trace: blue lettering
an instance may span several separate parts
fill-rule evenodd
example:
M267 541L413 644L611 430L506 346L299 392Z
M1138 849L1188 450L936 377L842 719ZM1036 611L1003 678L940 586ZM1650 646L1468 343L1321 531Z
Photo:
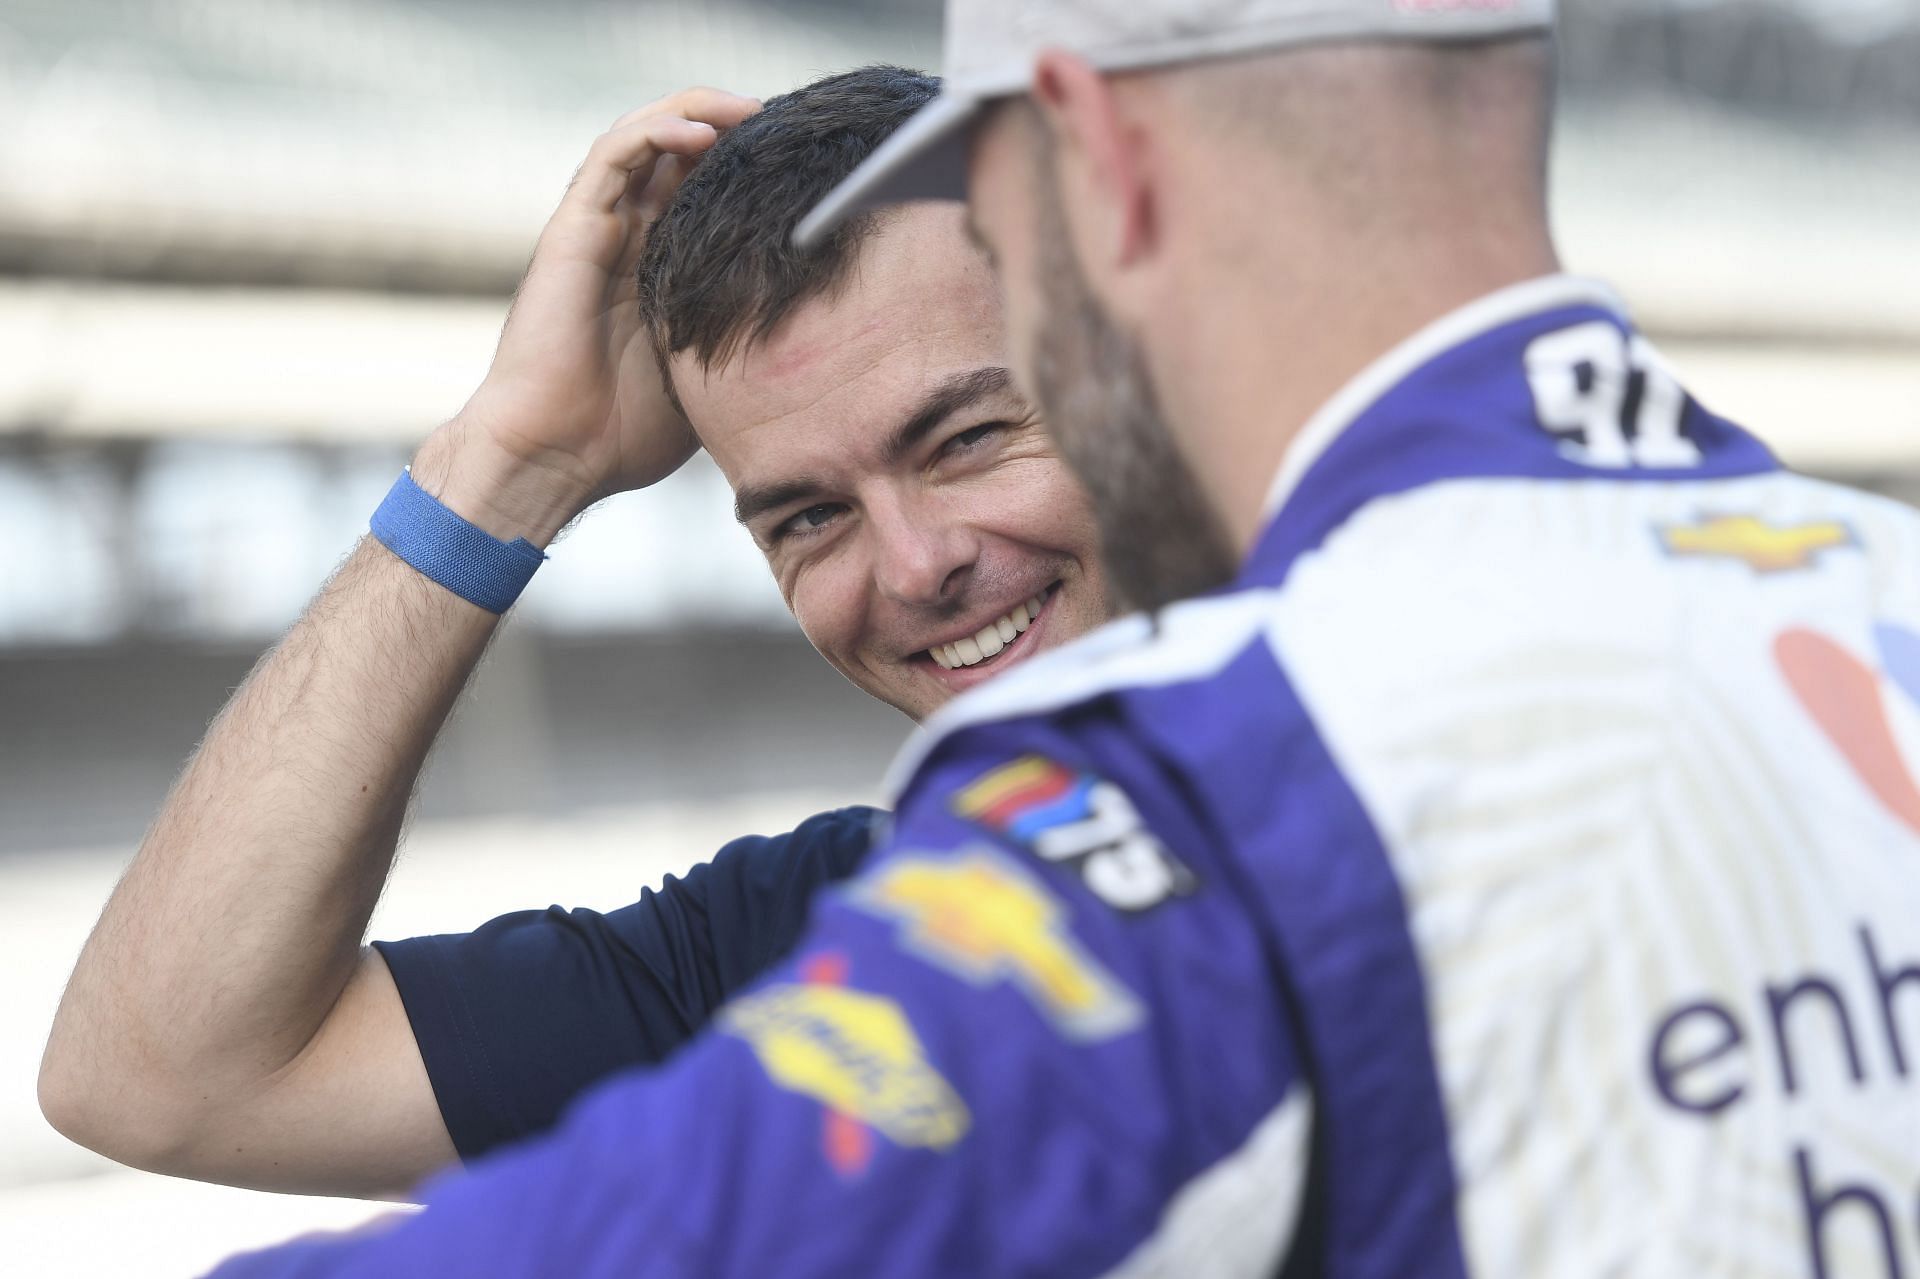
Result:
M1736 1103L1745 1092L1745 1084L1729 1082L1712 1093L1689 1095L1682 1090L1682 1076L1721 1059L1741 1045L1745 1037L1737 1021L1728 1010L1716 1002L1705 1000L1683 1006L1667 1016L1658 1026L1651 1042L1650 1067L1655 1087L1671 1106L1696 1114L1713 1115ZM1682 1029L1690 1022L1707 1030L1714 1037L1707 1045L1695 1047L1675 1059L1687 1041L1697 1041L1699 1037Z

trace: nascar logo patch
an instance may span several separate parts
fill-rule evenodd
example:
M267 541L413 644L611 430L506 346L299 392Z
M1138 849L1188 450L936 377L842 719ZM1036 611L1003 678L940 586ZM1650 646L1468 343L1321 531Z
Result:
M1027 755L990 771L955 795L952 811L1029 850L1044 861L1077 867L1089 890L1116 909L1136 914L1195 888L1194 876L1145 826L1126 794L1109 782L1038 755Z
M1089 813L1087 797L1095 780L1041 756L1027 756L990 772L960 792L953 802L954 811L1020 843L1030 843L1033 836L1051 827L1084 819Z

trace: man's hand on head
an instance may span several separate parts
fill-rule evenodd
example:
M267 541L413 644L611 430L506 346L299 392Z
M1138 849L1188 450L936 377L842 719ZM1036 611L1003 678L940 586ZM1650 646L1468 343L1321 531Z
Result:
M524 536L542 545L585 507L608 494L651 485L678 469L697 449L690 428L667 392L638 313L636 270L650 228L694 164L721 134L760 108L757 100L709 88L689 88L626 114L595 141L539 240L485 380L454 421L428 441L416 462L416 480L430 492L500 537Z

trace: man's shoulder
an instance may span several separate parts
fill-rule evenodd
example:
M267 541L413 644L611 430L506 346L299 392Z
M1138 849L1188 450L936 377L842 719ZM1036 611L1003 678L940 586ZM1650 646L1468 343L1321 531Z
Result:
M784 833L769 835L752 834L737 837L721 847L711 860L690 872L689 879L719 877L762 885L841 878L855 870L872 844L875 831L888 819L886 811L861 804L815 812Z
M875 824L886 817L885 811L871 806L855 804L821 811L804 818L788 831L773 835L746 835L729 842L723 849L776 847L797 848L867 842Z

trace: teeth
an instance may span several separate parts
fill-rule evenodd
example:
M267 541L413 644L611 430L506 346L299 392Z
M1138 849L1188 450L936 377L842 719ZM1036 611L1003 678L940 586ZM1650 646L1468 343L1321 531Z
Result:
M951 643L933 647L926 651L943 669L955 669L975 665L998 654L1020 634L1029 629L1043 608L1046 597L1044 593L1030 598L973 635Z

